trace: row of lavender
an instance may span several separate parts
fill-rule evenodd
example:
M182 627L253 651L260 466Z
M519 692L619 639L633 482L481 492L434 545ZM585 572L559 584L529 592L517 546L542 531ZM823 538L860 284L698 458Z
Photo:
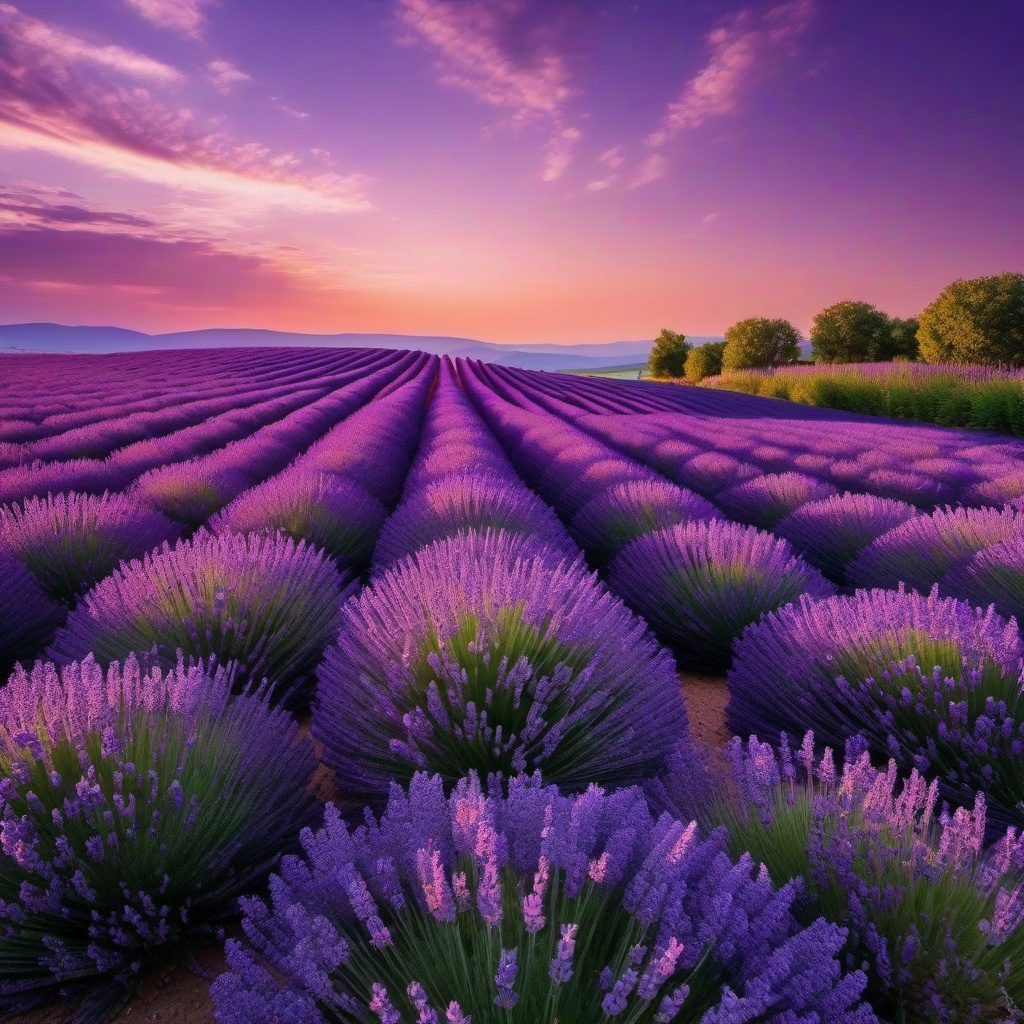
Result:
M523 1020L549 1019L562 998L561 1019L594 1020L626 1013L643 1020L872 1020L856 997L866 980L876 1008L895 998L945 1006L962 970L974 976L973 998L985 1013L1020 982L1001 970L1016 941L1020 902L1003 880L1019 856L1011 840L979 871L978 813L953 818L939 843L931 834L934 801L912 776L897 807L911 844L893 862L917 886L935 884L936 873L961 895L967 883L977 921L942 938L925 912L885 921L886 899L867 900L869 925L846 940L870 968L839 979L842 932L817 920L818 906L752 875L749 859L733 867L717 838L695 846L692 830L663 832L633 798L567 798L536 783L486 795L458 779L470 769L520 774L536 767L568 793L598 779L610 789L646 778L649 799L684 807L698 784L674 676L644 628L589 574L557 518L525 488L445 367L401 504L379 538L371 588L338 611L332 597L354 589L348 556L337 550L341 574L316 550L280 537L223 535L214 543L201 536L110 576L75 612L54 651L64 661L115 637L106 659L146 648L147 636L124 638L127 629L161 611L178 647L192 654L219 653L250 677L267 674L290 695L338 630L321 668L313 721L343 802L383 806L391 780L410 780L413 798L393 794L382 826L350 837L336 818L305 842L310 866L287 860L270 909L249 903L246 931L251 945L293 981L282 991L250 951L233 946L232 972L217 985L224 1020L309 1020L329 1006L358 1018L462 1019L458 988L492 990L474 1012L486 1020L491 1003ZM393 501L414 447L430 373L395 388L407 401L377 400L339 426L330 463L293 464L294 483L353 470L385 502ZM86 953L55 960L64 982L97 974L131 977L130 966L109 951L119 944L137 957L186 930L182 907L140 891L127 925L119 912ZM266 484L266 500L237 499L248 518L225 529L285 528L301 537L351 518L348 508L286 481ZM604 498L610 485L667 482L614 477L630 461L594 457L550 465L550 487L570 481L558 513ZM879 839L870 826L896 779L874 776L857 752L840 789L861 819L843 838L852 851ZM430 965L444 963L455 933L491 972L483 979L433 978ZM79 860L61 851L45 863L66 882L60 897L80 906L96 895ZM161 778L172 779L166 794L192 830L193 811L170 769L139 789L139 805L156 814ZM751 746L750 804L762 809L771 780L764 750ZM22 995L54 985L40 974L29 942ZM827 815L835 782L824 766L817 773L828 792L803 795ZM252 744L254 772L274 770L271 744ZM528 893L517 915L507 910L511 870ZM39 856L40 837L12 834L23 861ZM87 856L116 872L108 835ZM587 898L606 909L589 922L569 920ZM587 552L616 544L596 520ZM253 878L249 874L210 908L219 912ZM139 826L123 788L108 798L131 808L129 837ZM104 682L89 667L95 716ZM753 849L758 838L736 822L731 832ZM699 498L678 492L684 508L700 512ZM226 685L192 682L202 693L223 693ZM119 677L105 687L108 702L124 688ZM234 819L244 835L259 836L259 826ZM354 462L356 439L376 447ZM293 651L304 644L315 653L303 664ZM794 786L784 758L776 774ZM323 625L302 631L289 618ZM633 878L620 907L618 890ZM446 810L442 792L456 786Z

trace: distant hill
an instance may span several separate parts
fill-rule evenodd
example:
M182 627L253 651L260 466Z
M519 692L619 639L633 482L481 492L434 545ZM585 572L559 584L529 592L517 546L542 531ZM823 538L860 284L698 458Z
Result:
M190 348L265 346L373 347L393 349L413 349L476 359L529 369L555 370L566 369L598 369L646 359L652 344L652 339L589 344L568 344L507 345L455 337L350 333L328 334L306 334L242 328L212 329L152 335L115 327L70 326L46 323L0 325L0 351L23 351L57 353L102 353ZM698 344L721 339L708 337L691 337L691 343Z

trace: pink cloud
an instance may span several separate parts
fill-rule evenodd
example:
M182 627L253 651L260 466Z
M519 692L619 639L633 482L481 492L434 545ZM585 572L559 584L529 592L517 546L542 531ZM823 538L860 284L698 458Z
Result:
M49 54L51 59L68 65L79 63L89 64L130 77L165 84L177 84L185 79L180 71L151 57L111 44L96 44L57 26L47 24L22 13L12 5L0 3L0 33L23 42Z
M369 208L363 176L309 171L294 153L275 151L259 143L239 141L223 131L207 131L187 109L171 109L139 86L116 86L93 75L81 74L78 58L40 44L37 30L17 18L10 18L7 45L0 55L0 148L43 151L116 176L133 178L177 190L230 199L240 212L272 206L319 212L340 212Z
M211 5L212 0L124 0L128 5L133 8L144 18L159 27L174 31L186 36L199 36L204 23L203 9Z
M552 182L562 175L572 159L572 148L583 135L568 123L566 107L580 92L572 83L571 56L572 40L578 37L577 5L544 0L398 0L398 19L405 32L399 41L405 44L426 43L437 52L436 70L441 84L465 90L479 102L509 111L513 127L538 127L549 133L541 179Z
M231 91L235 86L252 80L251 76L234 66L231 62L224 60L215 60L208 63L206 69L210 80L219 91L226 93Z
M791 0L760 12L746 7L721 23L706 37L711 52L708 62L685 86L677 99L670 104L658 129L647 138L650 147L662 146L681 131L700 127L713 117L734 114L740 110L749 90L773 71L780 59L793 54L795 41L809 27L814 11L814 0Z

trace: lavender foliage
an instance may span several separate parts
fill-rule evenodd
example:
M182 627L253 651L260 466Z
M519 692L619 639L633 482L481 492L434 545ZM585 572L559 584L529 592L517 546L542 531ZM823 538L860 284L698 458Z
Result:
M214 983L213 996L221 1024L314 1024L331 1020L461 1022L509 1021L524 1024L584 1024L618 1018L642 1024L828 1021L832 1024L874 1024L875 1014L859 999L866 978L858 971L844 975L836 956L846 932L822 920L799 929L790 914L797 887L774 888L746 856L734 862L723 851L722 835L700 840L694 829L665 815L655 822L635 788L608 794L594 786L573 798L535 778L512 779L507 796L483 792L475 777L461 781L447 800L441 777L416 774L407 794L395 786L383 815L350 832L330 805L322 829L303 833L304 857L287 857L271 883L271 900L245 899L244 942L228 942L228 971Z
M675 650L681 666L713 671L725 668L731 660L732 646L746 628L765 614L798 599L803 593L822 598L834 592L834 586L795 554L787 542L755 528L717 520L691 523L647 534L626 547L611 564L608 579L613 590L650 623L657 634Z
M264 692L232 697L230 677L195 666L143 672L134 658L104 671L91 659L62 668L39 662L30 674L20 668L0 692L0 1011L15 1011L61 994L86 999L82 1019L95 1019L133 988L145 966L163 962L184 947L216 938L221 924L236 912L236 898L260 884L299 829L311 821L315 803L306 791L315 763L309 742L297 743L293 719L269 705Z
M385 507L361 485L342 475L299 469L285 472L242 494L210 520L209 527L213 533L279 532L323 549L342 566L361 568L369 563L376 538L387 515Z
M730 518L765 529L772 529L778 521L789 513L810 502L820 501L836 493L831 485L799 473L784 472L760 476L717 495L715 501L719 508Z
M1001 614L1014 617L1018 624L1024 622L1024 528L1013 536L979 552L971 561L957 565L946 574L941 583L942 590L980 605L992 603ZM1024 510L1016 514L1024 519Z
M632 541L647 533L694 521L709 521L719 517L718 511L706 500L669 482L643 479L629 481L611 486L587 503L572 520L571 532L591 558L599 562L607 562Z
M177 537L181 528L130 495L105 493L101 495L78 494L71 492L26 499L23 503L0 507L0 547L8 551L28 568L49 600L69 606L114 569L121 561L139 557L163 543Z
M189 659L216 658L219 664L234 666L239 682L269 678L278 696L292 693L310 679L323 651L336 635L340 602L356 585L347 573L339 571L323 551L280 534L214 535L204 532L123 565L84 596L55 639L49 656L64 664L93 654L102 663L120 660L134 653L166 667L175 665L180 651Z
M408 497L389 519L381 532L374 555L374 570L378 573L425 545L466 530L502 530L509 534L528 536L562 550L568 558L574 553L564 528L554 512L520 482L487 473L457 473L441 477Z
M895 588L900 582L925 594L948 573L971 560L978 552L1007 539L1024 535L1024 514L1011 510L959 508L946 507L927 516L918 516L884 534L864 549L848 566L847 575L854 586Z
M867 965L869 1002L886 1019L948 1024L969 1024L1016 1019L1015 1011L1024 1001L1024 839L1012 828L985 854L986 806L981 794L951 814L939 807L937 782L927 783L916 770L900 779L892 760L883 772L872 767L868 751L852 749L845 764L835 765L830 747L819 760L814 757L814 737L809 732L796 752L784 745L779 754L754 736L746 743L734 737L730 749L733 786L713 818L728 825L730 850L749 854L766 865L775 885L801 878L805 890L796 912L806 922L821 916L848 929L847 959Z
M328 649L319 670L313 729L341 789L357 802L379 806L386 800L392 780L408 781L417 770L430 770L452 783L470 771L510 775L541 768L550 780L568 789L584 789L590 782L624 786L660 773L670 752L686 737L687 720L671 657L655 643L645 624L608 593L578 559L567 559L561 549L501 531L463 534L431 544L390 568L344 607L337 644Z
M1024 810L1024 684L1021 674L1022 641L1015 624L964 602L915 592L875 590L817 601L807 599L773 614L746 632L737 645L729 680L728 727L738 735L799 737L810 728L821 742L840 748L850 736L861 735L877 758L893 758L903 771L915 770L940 780L945 798L969 805L978 789L986 793L993 822L1021 821Z
M792 511L773 527L773 532L791 542L805 559L837 583L846 583L846 565L866 546L894 528L920 514L916 508L906 503L864 494L846 492L805 504Z
M46 598L31 574L19 560L0 548L0 674L0 680L5 680L17 661L33 659L41 653L65 618L66 611Z

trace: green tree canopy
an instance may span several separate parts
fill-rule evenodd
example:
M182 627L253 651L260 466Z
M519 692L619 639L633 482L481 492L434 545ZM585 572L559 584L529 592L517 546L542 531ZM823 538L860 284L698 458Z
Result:
M921 356L928 363L965 363L1024 366L1024 273L1006 272L1001 275L954 281L920 314L918 335Z
M690 347L684 335L665 328L655 341L648 360L648 374L656 378L679 378L683 376Z
M919 353L919 349L917 337L919 322L916 317L907 318L891 317L890 322L889 336L879 352L877 358L884 361L889 361L899 358L910 360L917 360Z
M691 349L686 359L685 368L685 376L687 381L696 384L707 377L719 375L722 371L723 355L727 344L724 340L719 342L711 342Z
M821 363L845 363L870 362L886 358L884 354L891 346L891 323L889 317L870 303L846 300L836 303L820 311L814 318L810 334L814 361Z
M733 324L725 333L725 345L723 353L722 366L723 370L735 370L777 366L795 362L799 357L800 334L790 322L784 319L748 318Z

